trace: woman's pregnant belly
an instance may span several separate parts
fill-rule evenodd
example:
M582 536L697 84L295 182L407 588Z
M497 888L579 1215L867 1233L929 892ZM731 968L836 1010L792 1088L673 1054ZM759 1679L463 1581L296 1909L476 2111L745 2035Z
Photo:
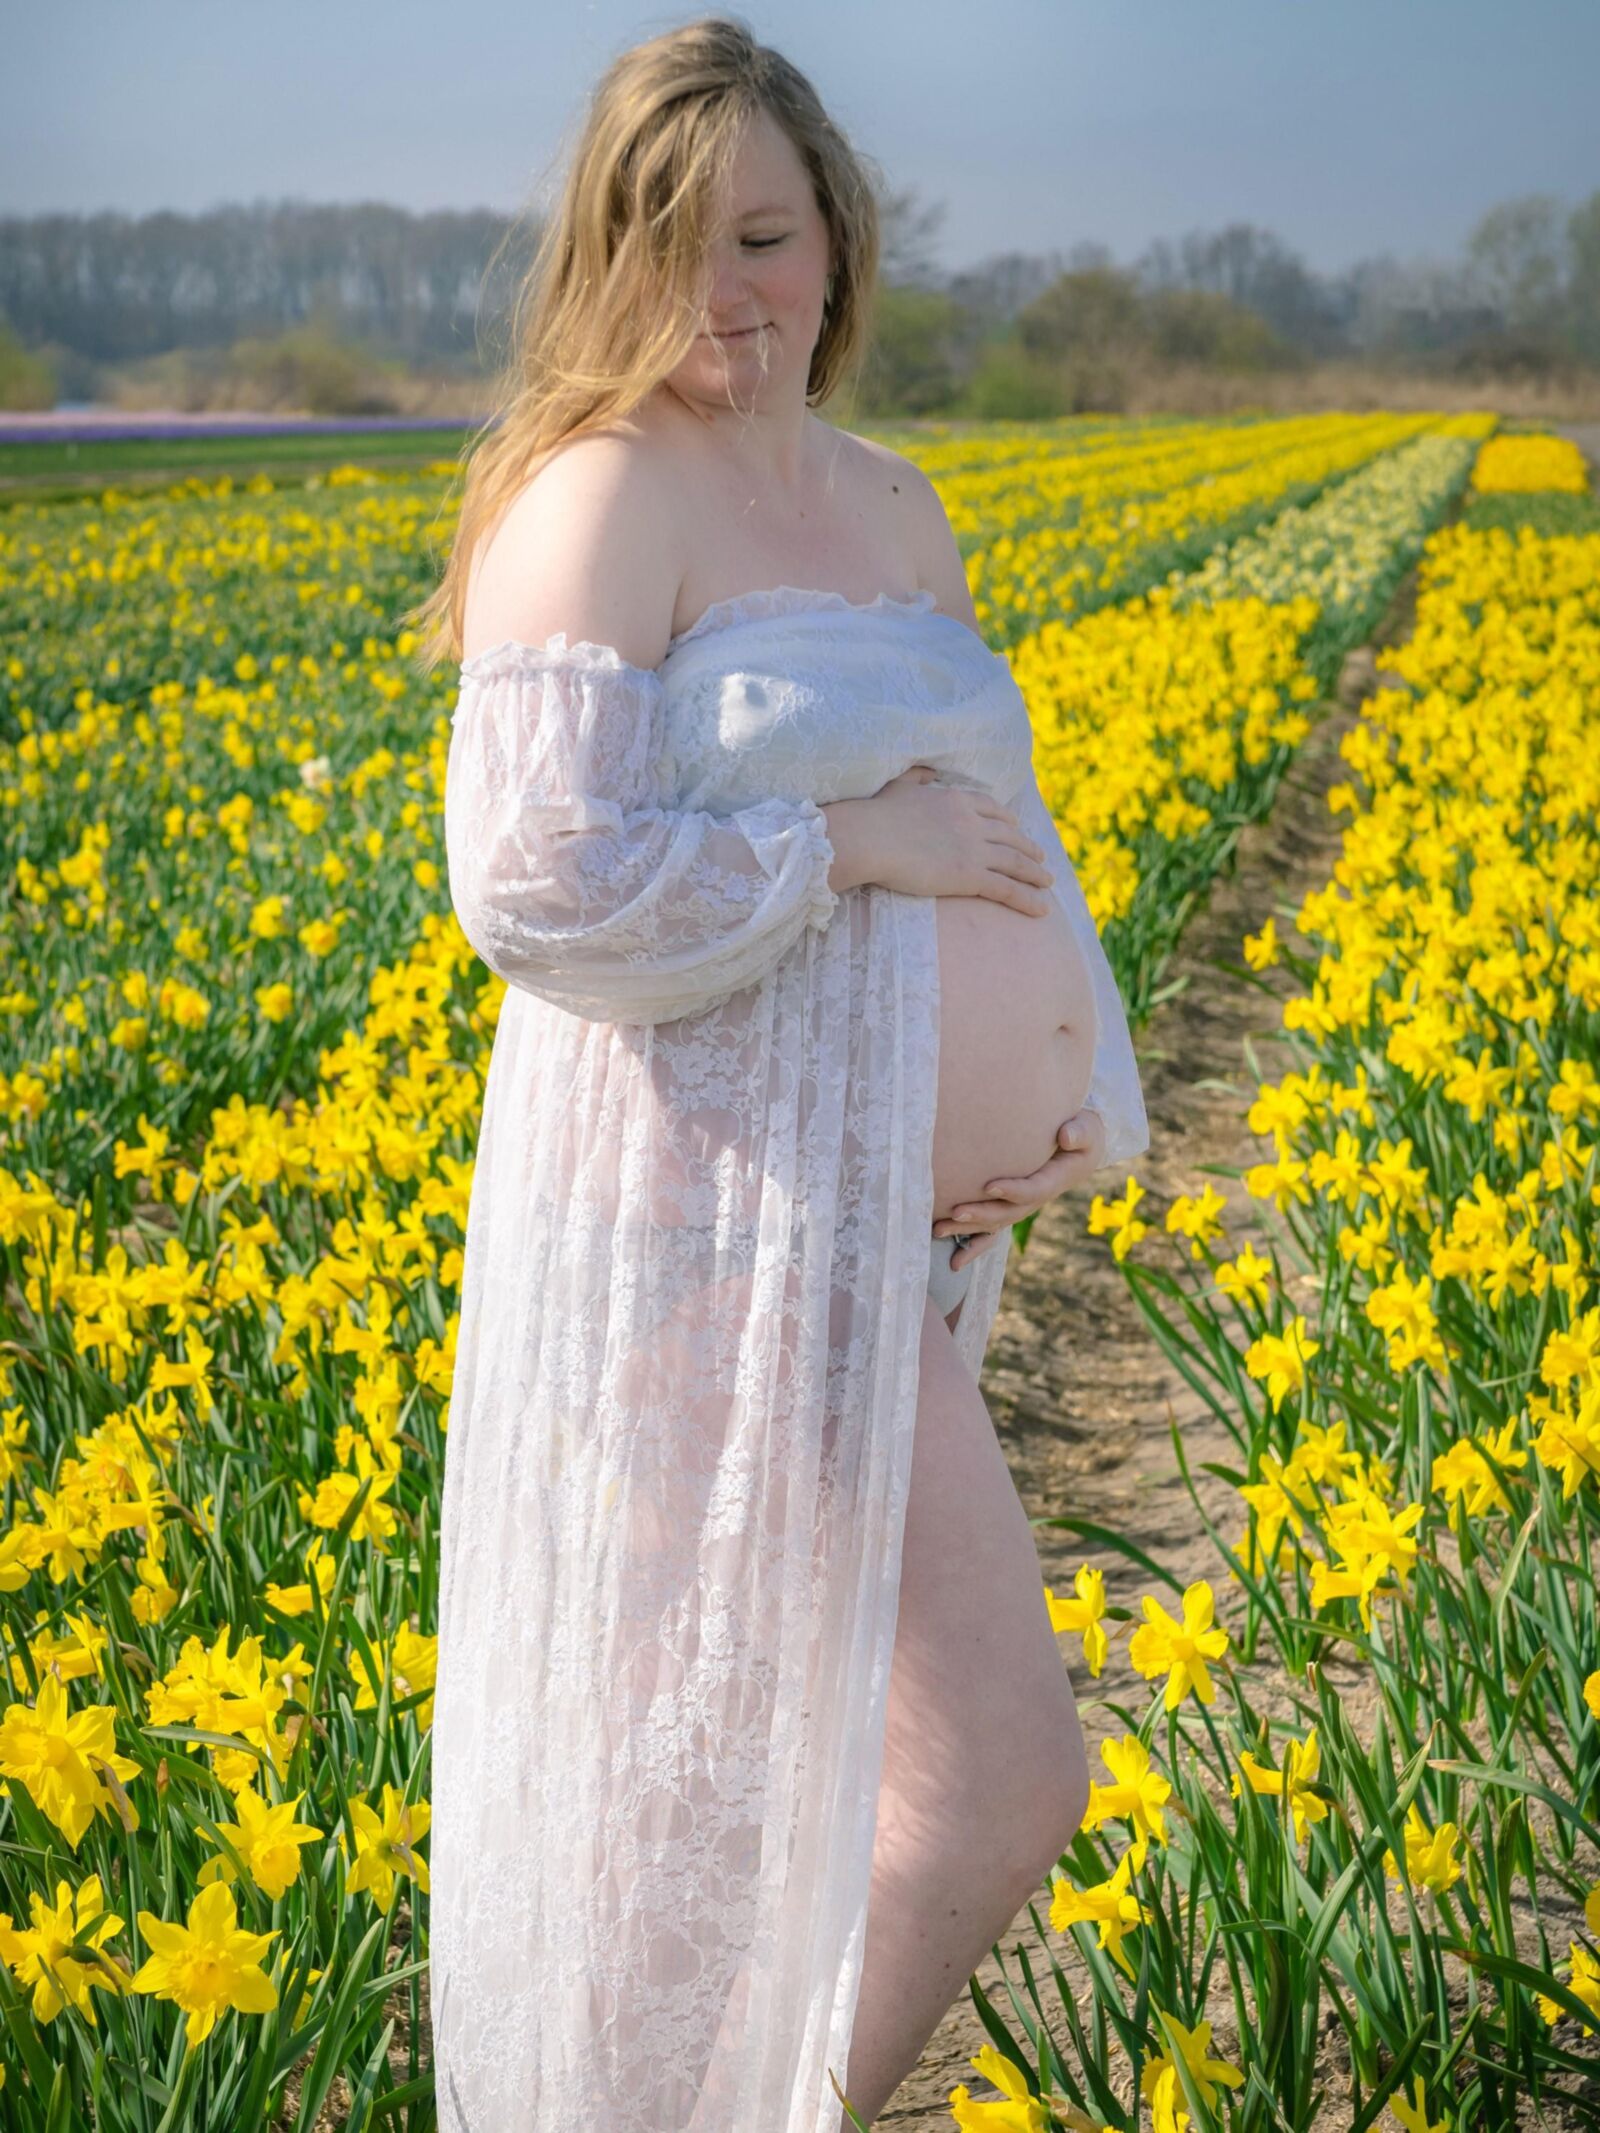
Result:
M1080 1109L1089 1089L1095 1039L1095 1013L1089 972L1067 916L1053 896L1047 914L1035 916L978 896L935 898L940 982L939 1053L933 1159L935 1221L964 1201L982 1197L989 1180L1027 1174L1050 1158L1060 1124Z

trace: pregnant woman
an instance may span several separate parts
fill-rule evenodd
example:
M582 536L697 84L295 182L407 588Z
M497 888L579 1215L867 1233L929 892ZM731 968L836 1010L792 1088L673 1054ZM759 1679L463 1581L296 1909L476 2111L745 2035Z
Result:
M443 1501L434 1780L431 2000L440 2124L457 2133L827 2133L880 2112L977 1963L1069 1842L1087 1801L1087 1761L1030 1534L976 1383L1016 1220L1146 1139L1123 1012L1083 898L1032 775L1028 713L1005 660L982 641L957 545L932 485L902 456L827 425L813 412L860 353L878 249L870 183L802 75L736 23L711 17L627 51L604 76L542 243L506 417L474 452L450 565L430 603L433 655L463 658L445 786L450 891L466 936L504 980L471 1195Z

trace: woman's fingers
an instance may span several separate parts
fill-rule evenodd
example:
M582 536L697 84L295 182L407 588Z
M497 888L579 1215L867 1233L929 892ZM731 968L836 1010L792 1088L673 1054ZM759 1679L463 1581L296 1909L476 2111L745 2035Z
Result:
M961 1216L939 1217L934 1224L934 1235L941 1237L992 1232L1013 1224L1027 1212L1027 1208L1011 1204L972 1202Z
M978 799L974 810L987 821L998 826L988 834L996 841L1001 841L1042 857L1045 849L1023 827L1013 812L1001 806Z
M1089 1151L1062 1151L1048 1160L1040 1169L1024 1178L992 1181L985 1189L992 1199L1027 1208L1038 1204L1095 1175L1097 1170Z
M1051 1157L1035 1171L1021 1177L989 1180L984 1189L985 1196L961 1203L951 1211L950 1224L953 1231L981 1222L992 1227L1003 1221L1015 1222L1095 1172L1085 1153L1061 1151Z
M1035 1203L994 1200L978 1200L966 1203L935 1225L936 1234L948 1235L979 1230L992 1230L1011 1225L1031 1211Z
M997 801L992 794L984 790L972 790L969 796L976 811L988 817L1004 821L1015 827L1020 827L1019 820L1014 810Z
M995 842L988 863L992 869L1039 886L1047 886L1053 879L1051 871L1033 851Z
M987 833L991 841L1017 850L1031 857L1042 860L1045 855L1043 847L1017 825L1003 821Z
M1005 1224L991 1232L974 1236L971 1242L957 1249L951 1256L951 1269L957 1270L995 1245L1009 1224Z
M1053 872L1044 864L1045 850L1022 829L1013 812L984 795L973 795L972 808L986 826L986 850L983 861L984 871L974 893L1029 915L1045 915L1049 909Z
M972 893L1014 909L1025 915L1044 916L1050 909L1050 899L1039 890L1002 874L991 872L982 877L978 886Z
M978 892L1030 915L1044 915L1050 909L1050 888L1053 878L1048 869L1025 853L997 843L991 846L988 859L986 881L995 886L985 886Z
M1062 1179L1070 1177L1073 1167L1072 1155L1066 1151L1055 1152L1035 1171L1020 1177L1000 1178L986 1182L984 1190L988 1200L1003 1204L1009 1202L1030 1203L1054 1196Z

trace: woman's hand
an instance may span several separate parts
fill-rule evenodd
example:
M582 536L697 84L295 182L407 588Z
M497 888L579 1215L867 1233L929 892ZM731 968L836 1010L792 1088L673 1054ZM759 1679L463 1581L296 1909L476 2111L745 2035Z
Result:
M835 889L872 882L913 896L982 896L1033 916L1048 912L1053 874L1043 863L1044 851L1021 827L1017 816L986 793L941 783L932 767L916 763L866 798L829 804L824 810L836 851L842 842L847 852L829 878Z
M1023 1177L991 1179L985 1186L986 1198L962 1202L933 1225L935 1236L980 1233L951 1255L951 1270L957 1270L992 1246L1006 1229L1038 1212L1052 1198L1093 1176L1103 1166L1105 1154L1105 1127L1098 1113L1085 1108L1058 1127L1055 1150L1042 1166Z

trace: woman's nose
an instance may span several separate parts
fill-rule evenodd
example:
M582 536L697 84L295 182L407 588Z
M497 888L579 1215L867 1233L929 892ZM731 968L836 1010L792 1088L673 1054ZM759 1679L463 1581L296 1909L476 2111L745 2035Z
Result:
M714 308L725 311L735 308L748 297L748 281L741 261L725 255L721 257L713 256L708 275L709 300Z

